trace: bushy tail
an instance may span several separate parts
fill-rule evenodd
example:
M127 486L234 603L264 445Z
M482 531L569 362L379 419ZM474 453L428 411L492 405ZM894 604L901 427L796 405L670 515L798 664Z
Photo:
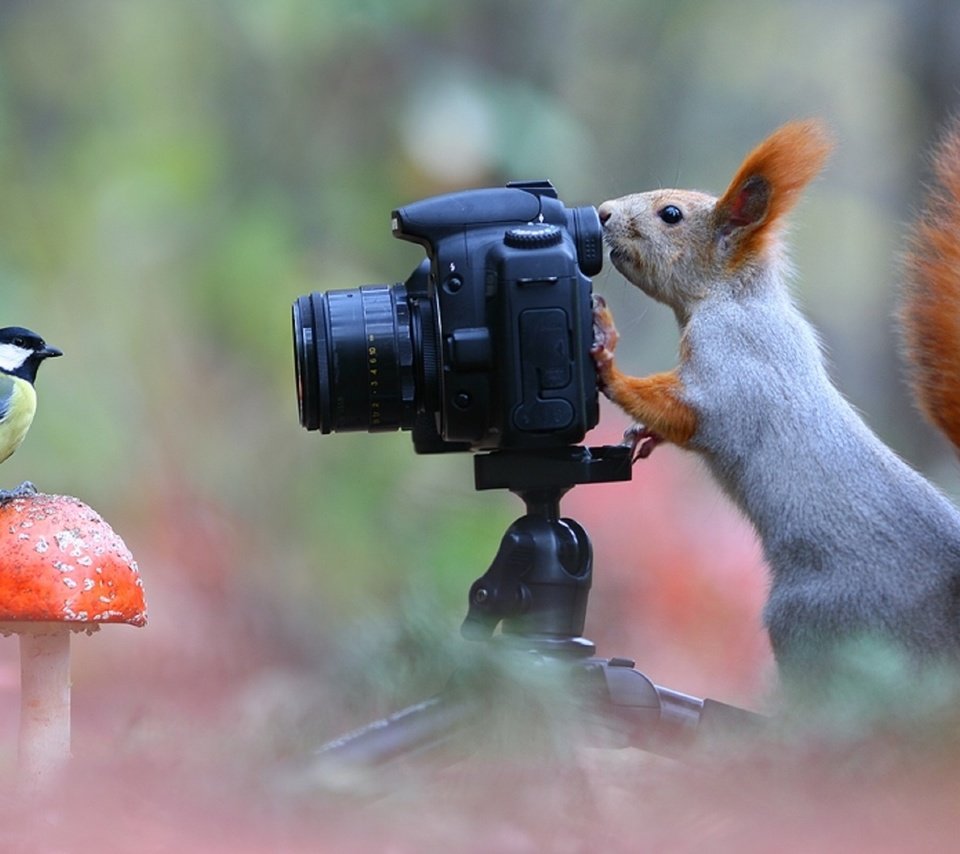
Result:
M922 411L960 450L960 119L952 125L936 150L933 163L936 182L913 229L906 257L906 278L900 312L905 350L912 374L915 395Z

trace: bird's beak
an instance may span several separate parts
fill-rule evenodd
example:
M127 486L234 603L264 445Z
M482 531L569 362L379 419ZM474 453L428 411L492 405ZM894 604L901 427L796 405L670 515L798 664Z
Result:
M42 358L57 357L62 356L63 352L58 348L46 345L36 354Z

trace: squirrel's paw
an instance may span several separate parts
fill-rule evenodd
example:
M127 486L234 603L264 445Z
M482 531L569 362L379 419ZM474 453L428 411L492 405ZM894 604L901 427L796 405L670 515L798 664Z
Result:
M600 381L602 386L613 367L614 353L619 337L613 321L612 315L604 299L594 294L593 301L593 320L594 340L591 353L595 363Z
M665 441L663 437L639 423L634 423L624 432L623 443L631 448L631 458L633 462L649 457L655 448Z

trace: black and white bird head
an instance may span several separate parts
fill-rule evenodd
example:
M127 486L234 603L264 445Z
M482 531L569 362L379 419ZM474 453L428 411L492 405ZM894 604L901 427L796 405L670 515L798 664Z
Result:
M0 327L0 372L21 378L31 383L35 381L39 366L45 358L61 356L63 351L46 344L40 336L30 330L20 327Z

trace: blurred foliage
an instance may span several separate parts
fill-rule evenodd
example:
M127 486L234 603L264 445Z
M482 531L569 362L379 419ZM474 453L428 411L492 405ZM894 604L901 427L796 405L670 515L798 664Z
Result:
M38 417L25 445L2 469L4 485L30 478L46 490L76 493L106 515L140 558L152 610L150 630L124 643L165 658L178 679L189 666L186 636L215 649L258 667L306 666L327 673L343 706L360 715L358 696L379 691L378 710L440 684L470 582L485 569L519 503L507 496L474 493L467 455L416 458L407 435L307 435L296 423L289 310L293 298L313 290L405 279L421 251L390 237L391 209L437 192L549 176L568 204L585 204L661 184L721 191L745 151L776 125L795 116L823 115L838 135L838 152L793 219L798 294L822 332L839 383L883 436L955 492L955 467L914 415L900 379L890 320L901 231L921 186L926 148L957 87L933 84L957 50L957 15L949 4L910 0L677 3L389 0L6 0L0 6L0 285L4 323L32 326L67 355L40 372ZM598 571L591 626L624 653L641 641L660 644L654 658L669 671L671 643L688 650L675 671L723 689L722 665L692 666L712 625L740 623L735 691L759 690L759 594L764 584L755 553L741 539L732 550L749 572L709 581L710 547L738 525L706 479L640 473L628 491L594 487L571 500L580 520L604 535L598 549L619 562ZM674 320L607 269L595 280L618 316L624 360L637 373L671 366L677 349ZM677 602L686 607L688 637L667 638ZM687 589L661 592L682 565L693 580ZM697 494L702 528L680 520ZM621 417L606 409L607 441L622 429ZM646 528L650 505L659 505L658 523ZM656 551L658 530L674 545ZM706 554L688 549L700 537Z

